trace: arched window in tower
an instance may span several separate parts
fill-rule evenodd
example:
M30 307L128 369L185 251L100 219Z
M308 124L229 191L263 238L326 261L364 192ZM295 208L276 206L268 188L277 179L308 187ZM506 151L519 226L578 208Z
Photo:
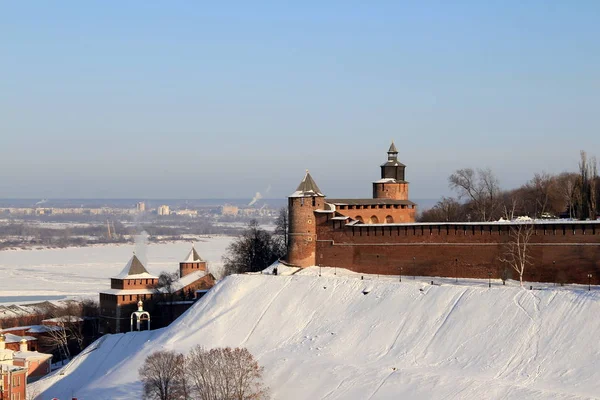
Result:
M378 216L373 215L372 217L371 215L370 222L371 224L375 224L379 223L379 221L377 217Z
M363 218L361 216L357 216L354 218L358 221L362 223L364 223Z
M389 216L386 216L385 221L387 223L393 223L394 221L392 216L391 215L387 215Z

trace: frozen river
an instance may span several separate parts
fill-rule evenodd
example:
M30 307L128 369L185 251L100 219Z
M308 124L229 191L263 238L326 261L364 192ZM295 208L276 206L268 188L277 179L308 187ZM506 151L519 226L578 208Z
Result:
M157 275L162 271L177 272L179 262L183 260L191 248L191 242L174 242L172 243L150 244L141 249L139 245L109 245L60 249L16 250L0 251L0 303L8 303L49 300L76 297L89 297L97 299L98 292L110 287L110 277L119 274L135 250L141 259L147 259L146 266L149 272ZM222 267L221 258L233 237L209 237L198 239L195 243L196 250L209 264L209 269L218 275Z

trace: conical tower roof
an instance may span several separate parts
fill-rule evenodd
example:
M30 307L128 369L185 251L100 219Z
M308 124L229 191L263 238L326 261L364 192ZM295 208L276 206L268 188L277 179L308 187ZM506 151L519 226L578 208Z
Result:
M398 153L398 151L393 141L392 142L388 151L388 153Z
M187 263L194 262L200 262L204 261L199 255L196 250L195 247L192 247L192 248L185 259L184 263L185 262Z
M324 197L314 180L310 174L307 170L305 175L295 192L288 197Z
M134 254L119 275L114 278L120 279L153 278L157 278L149 273L146 269L142 263L135 254Z

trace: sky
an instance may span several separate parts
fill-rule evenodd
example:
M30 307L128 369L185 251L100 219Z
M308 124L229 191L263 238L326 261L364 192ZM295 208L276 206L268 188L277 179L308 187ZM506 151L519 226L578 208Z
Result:
M258 191L271 198L284 197L293 192L308 168L323 192L330 197L369 197L372 181L378 179L391 140L395 141L410 184L410 198L435 198L450 194L447 177L458 168L492 168L504 189L521 185L538 172L576 171L580 149L600 157L600 2L498 1L376 1L228 2L69 1L55 2L0 2L0 198L250 198Z

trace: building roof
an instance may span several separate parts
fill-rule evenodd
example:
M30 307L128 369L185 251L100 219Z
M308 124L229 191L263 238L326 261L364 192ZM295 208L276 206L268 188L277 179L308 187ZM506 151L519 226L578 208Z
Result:
M159 278L150 274L135 254L134 254L120 274L114 277L114 279L146 279L150 278L157 279Z
M37 341L37 338L30 336L21 336L15 335L8 333L4 333L5 339L5 343L20 343L22 339L24 339L28 341Z
M324 196L313 179L307 169L305 176L294 193L288 197L324 197Z
M327 203L333 204L337 206L340 205L417 205L413 202L408 200L398 200L379 198L377 199L326 199Z
M10 365L11 364L6 364L0 363L0 372L6 373L7 372L17 372L21 371L25 372L27 371L25 367Z
M51 354L36 352L38 351L16 351L13 355L15 359L44 359L44 360L52 358Z
M395 159L393 160L389 160L382 164L380 165L383 167L407 167L403 164Z
M188 254L184 262L188 262L186 263L193 262L200 262L204 261L199 255L194 247L192 247L192 248Z
M398 153L398 152L395 145L393 141L392 142L388 151L388 153Z
M154 289L107 289L100 292L101 294L120 295L128 295L151 294L157 294L166 292L165 288L158 288ZM175 291L179 290L191 284L207 275L211 275L207 271L199 270L191 273L173 282L172 289Z

